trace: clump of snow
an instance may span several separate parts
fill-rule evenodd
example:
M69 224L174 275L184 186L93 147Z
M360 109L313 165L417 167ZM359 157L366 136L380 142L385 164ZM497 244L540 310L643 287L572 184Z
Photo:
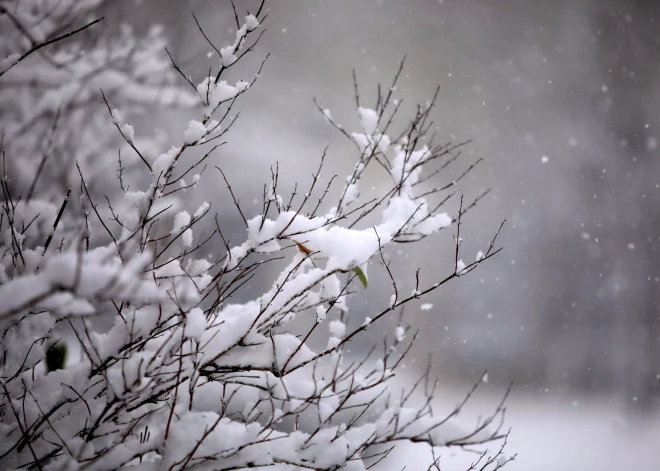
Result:
M185 227L190 224L191 220L190 214L186 211L181 211L175 216L173 226L173 233L177 233Z
M247 28L247 31L252 31L256 29L259 25L260 24L258 20L255 16L250 14L245 17L245 24Z
M205 275L207 271L211 268L212 264L208 261L204 259L189 259L185 270L189 275L194 276L200 276Z
M359 198L359 192L357 184L351 184L347 187L344 198L343 204L344 208L350 205L354 202Z
M332 335L338 338L343 338L345 334L346 330L346 326L345 323L339 320L334 320L329 323L329 330Z
M184 247L188 248L192 246L193 240L193 233L191 229L190 228L186 230L185 230L182 236L182 240Z
M186 337L199 340L203 332L207 326L206 318L203 312L200 308L196 307L189 311L186 317Z
M220 54L223 67L227 67L233 64L237 59L235 52L235 48L231 46L227 46L220 49Z
M369 135L373 135L376 130L378 123L379 119L378 115L376 111L372 109L360 107L358 111L362 127L365 134Z
M204 113L206 118L223 103L235 98L249 87L248 83L244 81L239 81L233 86L228 84L225 80L221 80L216 85L214 77L211 76L204 79L197 87L197 91L204 104Z
M174 160L181 150L181 148L177 147L172 147L169 151L165 153L160 155L152 165L152 172L154 177L159 178L158 177L162 178L174 162Z
M200 218L200 217L210 209L210 204L207 202L203 202L198 208L195 212L193 217L196 219Z
M425 303L421 305L420 308L423 311L428 311L432 309L433 308L433 304L431 303Z
M120 129L122 133L129 143L133 143L134 141L134 130L133 126L127 123L125 123L120 126Z
M340 343L342 341L338 338L333 336L331 336L328 340L326 349L327 348L329 350L335 349Z
M326 317L327 313L326 309L323 305L319 305L316 309L316 314L317 322L320 323L324 321Z
M207 131L205 125L199 121L192 120L188 122L188 126L184 134L184 142L188 145L193 144L200 140L206 135Z

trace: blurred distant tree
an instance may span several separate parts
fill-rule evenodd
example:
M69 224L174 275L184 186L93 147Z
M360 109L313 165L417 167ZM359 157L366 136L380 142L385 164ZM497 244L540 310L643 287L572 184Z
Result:
M28 207L36 205L35 196L52 207L62 201L68 190L81 186L76 163L84 173L93 195L102 198L118 192L115 176L121 171L128 179L133 168L147 158L153 159L161 141L156 137L134 137L132 127L124 128L130 143L126 143L109 122L101 90L109 102L121 107L124 114L129 116L164 106L193 106L196 96L175 83L177 73L172 70L164 50L163 31L156 26L139 32L125 24L109 26L100 20L115 4L103 0L0 1L0 30L2 34L0 45L0 76L2 83L0 89L0 143L4 156L2 163L8 191ZM78 210L81 199L75 198L68 203ZM45 213L36 224L45 222ZM130 147L140 148L137 154Z
M660 402L660 261L660 194L657 189L660 178L660 163L658 159L660 132L658 85L660 78L660 68L655 59L660 49L660 40L655 19L660 15L660 5L656 2L638 1L615 9L603 8L596 18L595 30L606 32L597 38L598 61L608 90L607 99L599 98L599 109L606 117L609 134L616 157L616 165L607 177L594 182L594 191L604 196L602 221L603 257L606 262L605 272L614 289L610 288L604 297L605 307L615 318L613 341L615 359L610 359L617 365L616 378L621 386L625 403L647 408Z
M633 407L650 407L660 400L660 222L658 183L660 179L660 121L657 114L660 98L657 92L660 69L656 59L660 44L655 18L660 14L659 2L638 1L624 3L613 1L597 2L584 34L593 52L589 71L594 80L576 84L566 95L572 101L581 99L586 121L596 119L599 125L593 132L593 140L572 152L598 153L581 164L579 194L583 201L575 207L589 208L579 215L583 227L573 227L555 240L544 253L543 264L548 267L550 286L555 287L544 302L540 333L541 341L549 353L550 370L566 384L579 389L605 389L619 392L625 403Z

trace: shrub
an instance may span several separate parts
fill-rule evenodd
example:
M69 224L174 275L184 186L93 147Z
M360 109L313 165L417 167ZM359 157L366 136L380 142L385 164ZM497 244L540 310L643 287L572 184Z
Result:
M454 410L439 416L431 405L437 386L427 371L413 387L399 392L388 385L415 338L402 322L384 339L380 355L375 347L360 359L348 353L350 343L390 313L465 274L496 254L495 240L469 264L459 257L461 216L476 203L463 207L463 196L455 218L439 211L455 192L432 204L431 198L454 188L456 183L423 191L422 185L457 160L462 144L434 145L428 134L434 99L421 106L398 134L393 129L399 105L393 97L401 68L388 89L380 89L373 109L361 103L356 82L355 99L362 130L351 134L335 122L327 109L320 112L357 147L357 163L340 190L319 183L325 154L305 193L286 198L278 193L279 172L275 171L263 194L262 214L249 215L236 199L228 176L218 167L217 175L226 185L247 232L243 244L230 246L208 202L189 212L179 195L196 187L202 170L234 122L233 105L258 80L260 68L250 82L227 83L223 74L254 49L264 16L263 4L239 24L232 43L216 50L221 61L216 71L195 85L170 56L172 67L165 70L158 29L139 39L123 27L118 37L100 41L87 37L99 24L93 15L100 2L65 0L58 2L6 2L0 5L3 37L0 99L3 103L3 213L1 219L0 321L2 344L0 355L0 465L1 469L83 470L231 470L255 467L274 469L364 469L383 462L397 441L424 442L434 447L482 445L507 437L501 431L502 404L472 428L459 427L455 418L480 382ZM395 280L396 269L382 251L392 243L415 242L455 225L456 231L452 268L447 275L426 285L418 271L413 293L403 293ZM127 118L155 102L167 105L201 103L199 119L190 121L177 146L158 153L159 141L137 136ZM367 263L378 259L391 280L393 296L354 329L349 322L349 299L369 289ZM264 293L244 303L237 300L236 292L275 259L288 263ZM382 166L392 183L385 193L367 202L360 199L359 184L367 166ZM495 454L482 454L476 469L507 463L499 444ZM210 240L221 239L226 251L212 260L202 255ZM198 161L183 165L182 155L197 146L208 149ZM315 352L308 342L314 332L325 334L327 345ZM295 336L290 328L295 317L308 328L303 336ZM182 90L170 80L175 70L193 92ZM106 330L94 326L98 318L112 318L112 326ZM411 398L420 389L427 399L417 407ZM113 152L119 145L108 132L123 140L124 155Z

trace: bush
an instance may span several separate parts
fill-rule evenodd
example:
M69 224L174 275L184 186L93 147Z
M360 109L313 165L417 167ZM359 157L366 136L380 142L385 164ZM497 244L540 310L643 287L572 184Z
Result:
M357 358L349 353L349 343L402 306L469 272L497 253L494 240L468 264L459 257L461 216L479 200L464 208L462 195L456 218L439 211L455 192L432 204L430 198L454 188L455 183L425 191L420 186L456 160L463 144L436 145L427 137L434 100L422 105L398 134L392 130L399 106L393 96L401 68L388 89L380 89L374 109L362 105L355 83L355 99L362 130L351 134L335 122L328 110L318 110L357 147L357 163L340 190L319 183L325 154L305 193L286 198L278 193L278 171L264 191L261 215L247 215L235 197L228 176L217 167L246 229L244 243L230 247L208 202L189 212L179 195L196 187L202 171L233 122L233 105L257 81L227 83L222 75L255 48L264 14L263 4L239 24L232 43L216 50L221 60L217 70L198 84L193 83L169 55L172 67L166 68L158 29L140 38L124 27L117 38L94 39L99 1L64 0L56 2L6 2L0 5L3 40L0 76L3 137L3 213L1 219L0 322L2 345L0 356L0 465L1 469L79 470L281 469L364 469L382 463L397 441L423 442L435 447L463 447L507 440L501 429L502 405L470 429L459 426L455 418L480 382L445 416L433 412L432 403L437 383L430 380L428 370L412 388L402 392L390 388L391 379L415 339L402 322L383 341L383 350ZM452 268L445 277L426 285L418 274L413 293L402 293L395 279L396 270L383 252L389 244L418 241L454 225L456 229ZM179 145L159 154L157 139L139 138L126 119L156 102L165 106L201 104L199 119L190 121ZM369 289L368 261L379 260L391 281L393 296L356 328L349 328L349 299ZM266 292L248 302L238 302L237 291L276 259L288 263ZM361 201L358 187L366 168L377 164L389 174L392 185L377 199ZM474 468L500 467L508 461L500 444L494 454L483 453ZM225 252L212 260L201 255L211 240L221 239ZM327 326L326 347L314 352L308 340ZM183 164L182 155L197 146L209 149L195 163ZM293 335L291 320L308 327L304 336ZM419 406L413 405L412 394L421 389L427 399ZM102 318L113 319L109 330L96 325ZM176 72L185 81L183 90L171 80ZM324 210L326 200L337 204Z

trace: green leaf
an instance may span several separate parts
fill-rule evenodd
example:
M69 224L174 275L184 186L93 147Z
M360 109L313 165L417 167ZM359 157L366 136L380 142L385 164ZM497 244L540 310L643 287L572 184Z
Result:
M368 285L368 281L366 276L363 271L360 267L357 267L352 270L356 273L356 274L358 278L363 285L364 288L366 289Z
M45 356L45 360L47 371L49 372L65 368L64 367L66 362L67 351L67 347L65 343L60 340L52 345L47 351Z

